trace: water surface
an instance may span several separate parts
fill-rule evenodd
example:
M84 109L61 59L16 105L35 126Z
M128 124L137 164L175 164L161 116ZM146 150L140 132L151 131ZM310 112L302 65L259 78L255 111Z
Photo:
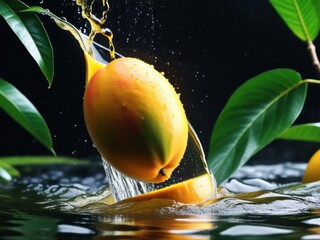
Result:
M0 234L3 239L233 239L268 239L272 237L276 239L320 239L320 183L300 184L305 164L287 162L281 164L246 166L240 169L232 178L219 188L220 198L198 206L181 204L168 200L153 200L146 202L119 204L108 204L110 193L101 162L98 158L89 166L55 166L24 168L22 177L10 183L1 182L0 189L1 206L0 211Z

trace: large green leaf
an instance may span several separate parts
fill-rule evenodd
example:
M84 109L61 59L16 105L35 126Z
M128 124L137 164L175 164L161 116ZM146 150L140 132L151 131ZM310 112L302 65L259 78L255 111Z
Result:
M290 140L305 141L316 142L320 142L320 123L309 123L307 124L296 125L287 129L279 136L278 137L279 139Z
M273 140L286 129L290 127L302 110L306 96L307 84L301 81L300 75L295 71L288 69L278 69L265 72L249 80L239 87L230 98L217 120L212 133L208 157L207 159L209 167L215 176L219 185L225 180L255 154Z
M49 129L45 121L41 115L31 102L17 89L14 86L0 78L0 107L33 136L41 143L46 147L52 152L54 153L52 139Z
M319 30L319 20L317 12L317 6L313 0L270 0L270 2L275 9L289 28L297 37L303 41L313 41L317 37Z
M22 10L26 9L28 6L21 2L17 0L0 0L0 15L2 15L8 24L38 64L41 70L45 76L50 86L53 80L54 68L53 51L52 46L44 27L39 19L35 13L29 12L19 12Z

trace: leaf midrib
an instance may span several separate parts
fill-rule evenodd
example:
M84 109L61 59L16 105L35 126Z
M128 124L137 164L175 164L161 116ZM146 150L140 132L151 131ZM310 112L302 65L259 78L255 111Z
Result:
M310 36L307 30L307 28L305 24L304 20L302 16L302 14L300 10L300 8L297 2L297 0L292 0L298 16L299 21L301 25L303 31L306 37L307 41L312 41Z

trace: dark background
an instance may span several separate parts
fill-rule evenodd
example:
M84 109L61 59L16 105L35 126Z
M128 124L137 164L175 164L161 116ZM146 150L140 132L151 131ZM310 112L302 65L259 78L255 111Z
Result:
M240 84L252 77L264 71L276 68L291 68L296 70L305 78L317 78L306 49L306 44L297 39L284 24L267 0L204 0L194 1L172 0L148 0L144 1L110 0L110 11L108 15L107 26L113 31L116 50L124 55L140 58L152 64L168 78L180 93L189 119L198 134L206 153L209 146L211 132L215 121L229 97ZM0 77L12 83L30 99L47 121L53 136L54 147L58 155L81 157L88 157L97 155L84 125L82 110L82 97L84 92L85 64L83 54L78 44L69 33L58 28L49 17L39 16L47 30L53 46L55 57L55 75L52 87L48 90L48 84L34 61L2 18L0 19L1 39ZM21 155L50 155L50 153L4 113L0 110L0 156ZM304 161L319 148L317 144L276 141L254 158L260 160L287 159L291 161ZM72 0L43 0L41 5L57 15L66 17L68 21L84 31L88 31L88 24L81 16L79 9ZM305 107L297 123L318 122L320 118L318 93L320 89L316 86L310 86ZM39 5L39 1L24 1L30 5ZM102 42L107 46L107 41Z

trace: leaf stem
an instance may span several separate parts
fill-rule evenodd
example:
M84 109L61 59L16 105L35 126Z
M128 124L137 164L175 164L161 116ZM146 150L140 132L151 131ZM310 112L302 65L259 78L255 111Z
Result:
M319 84L320 86L320 80L312 79L306 79L300 82L302 83L306 83Z
M310 40L308 40L307 43L307 49L312 59L312 62L319 76L320 76L320 63L316 52L316 48L312 41Z

